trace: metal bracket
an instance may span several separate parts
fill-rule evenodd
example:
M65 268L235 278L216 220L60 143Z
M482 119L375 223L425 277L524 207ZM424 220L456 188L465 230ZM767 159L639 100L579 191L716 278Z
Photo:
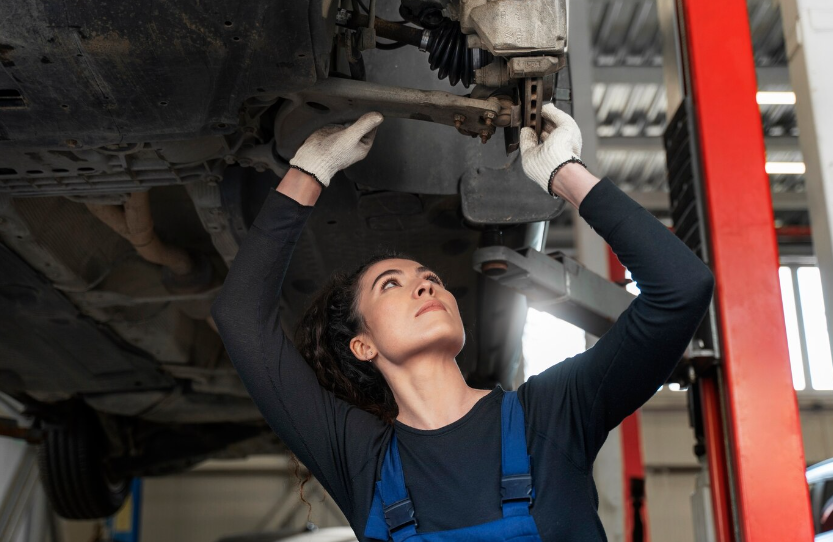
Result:
M551 257L529 248L516 251L504 246L490 246L477 249L473 255L473 267L478 272L484 272L484 262L489 277L527 297L530 307L550 313L581 328L594 335L600 337L613 325L621 314L636 297L622 287L589 270L577 261L557 252ZM504 271L496 274L496 269Z
M368 18L368 27L359 30L359 39L358 50L366 50L376 48L376 31L375 26L376 0L370 0L370 4Z
M365 112L378 111L388 118L404 118L449 125L473 135L479 135L485 130L493 134L494 126L488 126L485 120L487 112L497 117L503 107L497 97L474 99L439 91L429 91L383 85L338 78L329 78L296 93L284 95L290 100L279 112L275 122L276 147L278 154L288 160L312 132L323 125L351 122Z
M513 57L508 60L508 70L510 78L539 78L559 71L566 66L566 56L523 57Z

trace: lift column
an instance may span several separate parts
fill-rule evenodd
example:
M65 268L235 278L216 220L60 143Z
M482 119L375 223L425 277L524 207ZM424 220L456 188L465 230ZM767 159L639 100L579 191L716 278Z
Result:
M681 108L687 105L698 154L691 158L695 165L708 235L704 259L708 260L716 278L715 304L721 363L705 387L715 393L702 393L703 409L713 417L722 413L723 439L713 432L707 448L728 445L723 463L717 453L709 454L710 474L727 473L730 495L717 494L712 503L731 503L731 517L720 516L727 510L714 509L715 517L731 522L731 527L717 533L721 542L730 536L738 542L779 542L787 540L812 540L813 533L798 409L792 381L778 275L779 255L775 233L769 180L765 170L765 149L760 114L756 99L757 87L746 0L676 0L680 58L686 75ZM712 489L718 492L722 481L712 478ZM669 94L669 112L678 107Z

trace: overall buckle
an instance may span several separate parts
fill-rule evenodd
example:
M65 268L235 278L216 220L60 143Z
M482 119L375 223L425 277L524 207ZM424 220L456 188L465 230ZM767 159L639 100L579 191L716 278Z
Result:
M396 502L384 508L384 516L390 532L412 523L417 527L417 522L414 516L415 512L412 502L409 497L406 499Z
M503 476L501 480L501 502L504 503L512 501L522 501L526 500L531 505L533 501L532 496L532 478L530 473L525 474L520 474Z

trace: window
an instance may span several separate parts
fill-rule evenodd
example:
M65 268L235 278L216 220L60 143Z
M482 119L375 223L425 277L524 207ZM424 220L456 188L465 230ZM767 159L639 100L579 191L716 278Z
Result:
M792 272L789 267L783 266L779 270L779 275L788 343L790 361L791 365L794 388L797 390L802 390L806 388L805 374L802 361L801 340L797 315Z
M586 332L582 329L552 315L529 307L522 337L522 347L524 362L524 377L527 379L568 358L586 350Z
M781 266L779 273L793 380L795 390L801 390L811 387L816 390L833 390L833 360L831 356L830 344L819 269L815 266L799 265Z
M823 300L820 273L816 266L793 264L779 267L779 276L793 382L795 390L833 390L833 358L828 334L826 313ZM586 334L580 328L544 312L529 309L522 339L525 377L532 376L563 360L586 350ZM627 284L627 290L639 296L639 289L635 281ZM680 391L678 384L668 387L673 391ZM625 277L631 279L631 273L626 270Z
M636 282L629 282L626 287L627 291L637 296L639 295L640 291ZM625 274L625 278L628 279L633 280L630 271L626 269Z
M522 346L524 361L524 374L525 378L535 375L564 360L586 350L586 331L550 314L530 308L528 312L522 338ZM640 292L635 283L627 284L627 290L636 295ZM626 271L626 278L630 278L630 273Z

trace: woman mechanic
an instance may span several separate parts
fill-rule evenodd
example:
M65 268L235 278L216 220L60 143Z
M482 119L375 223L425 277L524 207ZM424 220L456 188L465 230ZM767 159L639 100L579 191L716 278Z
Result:
M279 309L281 287L295 244L317 200L336 172L366 157L383 116L370 112L349 126L327 126L310 135L290 163L292 168L267 198L236 257L212 313L235 368L269 425L327 490L348 519L359 540L430 541L606 541L597 512L598 498L592 476L592 465L608 433L655 394L680 359L709 306L715 282L710 269L656 219L609 180L593 177L580 161L581 135L575 120L549 103L543 108L544 128L540 141L529 127L521 133L521 156L525 174L542 189L541 197L562 197L572 204L630 271L641 292L593 347L531 377L515 392L469 388L455 360L466 339L455 297L424 263L393 254L377 255L351 273L334 275L302 317L293 345L281 329Z

